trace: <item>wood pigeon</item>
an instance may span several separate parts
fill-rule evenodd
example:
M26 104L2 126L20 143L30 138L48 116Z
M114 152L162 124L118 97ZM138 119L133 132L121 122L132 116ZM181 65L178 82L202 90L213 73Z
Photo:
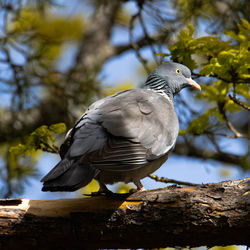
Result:
M191 79L191 72L187 67L181 64L169 62L161 65L151 72L151 73L141 89L132 89L123 91L99 100L92 104L76 123L74 127L67 133L65 141L60 148L61 161L42 179L43 185L42 191L74 191L85 186L94 178L99 182L100 188L99 193L105 193L109 192L105 184L112 184L116 182L134 182L138 191L145 190L140 181L142 179L159 168L168 158L175 145L177 138L179 129L178 120L174 107L173 98L181 89L191 86L197 89L201 89L197 83Z

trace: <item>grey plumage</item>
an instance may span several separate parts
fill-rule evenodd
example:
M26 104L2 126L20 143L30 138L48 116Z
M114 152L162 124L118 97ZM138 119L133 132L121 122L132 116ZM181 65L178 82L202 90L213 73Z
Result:
M151 73L144 85L144 89L136 89L126 90L100 100L92 104L76 123L74 127L68 134L65 141L61 146L60 153L62 160L40 181L44 182L43 191L74 191L86 185L94 178L99 181L101 189L106 189L105 184L111 184L118 181L133 182L137 185L138 189L142 188L140 180L160 167L168 157L169 153L174 147L178 133L178 120L174 109L173 96L183 88L191 85L197 88L200 86L190 79L191 74L188 68L183 65L174 63L168 63L160 66ZM181 72L177 73L177 69Z

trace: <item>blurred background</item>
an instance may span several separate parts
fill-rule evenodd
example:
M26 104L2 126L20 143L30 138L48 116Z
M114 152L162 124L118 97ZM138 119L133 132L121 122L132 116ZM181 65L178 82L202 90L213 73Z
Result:
M42 193L40 180L60 159L56 153L66 134L66 128L70 129L76 120L86 109L95 100L125 89L140 87L151 70L161 63L172 60L183 63L190 67L197 82L202 85L202 94L186 88L175 100L176 109L179 118L181 131L174 152L165 164L155 173L157 176L195 183L204 183L243 178L250 175L249 156L249 94L250 58L249 54L250 28L250 2L246 0L121 0L60 0L0 0L0 188L0 194L2 198L22 196L31 199L46 199L78 196L98 189L97 182L92 182L82 190L72 193ZM147 177L142 182L147 190L166 186L168 184L157 182ZM131 185L116 184L109 188L116 192L121 191L127 192Z

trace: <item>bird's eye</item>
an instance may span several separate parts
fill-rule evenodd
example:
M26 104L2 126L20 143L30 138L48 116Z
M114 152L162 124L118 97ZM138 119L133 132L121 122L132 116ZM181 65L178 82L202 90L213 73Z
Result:
M177 68L176 71L177 74L180 74L181 72L181 70Z

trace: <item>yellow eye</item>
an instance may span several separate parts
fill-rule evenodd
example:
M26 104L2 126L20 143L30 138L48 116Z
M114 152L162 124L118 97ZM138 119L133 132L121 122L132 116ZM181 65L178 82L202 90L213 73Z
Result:
M181 72L181 70L177 68L176 71L176 73L180 74Z

